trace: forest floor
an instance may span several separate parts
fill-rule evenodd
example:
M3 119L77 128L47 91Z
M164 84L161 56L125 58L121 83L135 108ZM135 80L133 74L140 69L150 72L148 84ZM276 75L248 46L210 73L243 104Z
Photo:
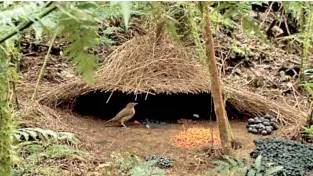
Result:
M55 124L55 128L49 128L50 124L41 124L39 127L47 128L56 131L65 131L74 133L80 139L81 143L80 150L87 151L91 154L93 158L88 165L88 171L73 171L81 166L68 163L63 165L73 165L72 168L68 166L64 168L70 172L70 175L107 176L118 176L123 175L120 167L111 168L112 163L120 161L116 159L121 155L125 155L129 156L132 154L143 158L147 156L156 155L165 156L174 161L173 167L166 169L166 175L173 176L199 176L204 174L214 167L211 162L217 159L207 155L211 155L201 148L199 149L180 149L175 146L171 138L183 131L182 124L167 124L164 127L147 129L146 127L132 124L129 130L121 128L119 124L104 124L105 120L98 119L93 117L88 117L75 115L60 109L57 112L62 125ZM65 80L71 79L72 75L72 70L65 65L59 63L64 61L58 57L48 67L41 84L42 87L53 87ZM244 148L237 150L235 154L244 157L253 150L254 146L253 139L260 138L264 136L249 134L247 131L245 122L236 122L232 121L231 126L234 136L243 143ZM36 72L40 68L42 61L38 61L42 56L32 58L31 64L37 64L36 67L30 65L25 72L24 70L25 82L19 86L23 89L23 85L27 84L30 89L24 91L29 91L20 99L28 99L33 91ZM217 131L217 126L215 122L203 121L194 125L186 126L186 128L193 126L211 128ZM269 89L259 88L249 88L253 90L264 92ZM291 96L291 103L295 102L291 92L288 96ZM286 99L282 95L277 95L283 99ZM26 74L31 72L33 74L25 75ZM92 164L93 160L98 161ZM57 162L53 165L58 166ZM273 93L268 94L275 95Z
M212 162L214 159L207 156L208 154L202 149L181 149L176 147L171 139L171 137L176 135L183 131L182 124L167 124L163 127L149 129L139 125L130 125L131 129L128 130L120 127L120 125L104 124L105 120L98 119L93 117L85 117L70 113L65 110L56 110L60 120L59 124L40 124L39 127L48 128L55 131L64 131L73 132L80 139L81 143L80 149L85 150L93 154L95 159L100 161L101 164L94 164L96 168L89 168L87 173L94 172L101 173L105 176L112 175L119 175L108 166L114 161L114 156L119 153L131 153L138 156L143 157L150 155L162 155L166 156L174 161L174 167L166 169L167 175L174 176L194 176L205 173L212 168ZM257 45L250 49L256 53L255 57L236 60L225 54L221 55L217 58L226 72L222 72L222 78L225 83L231 82L241 88L253 91L274 100L285 100L289 103L300 109L306 109L305 103L306 98L298 92L298 87L295 88L297 78L293 75L288 75L288 80L278 74L281 70L285 71L289 69L297 68L299 64L299 60L294 59L296 54L290 54L289 59L285 59L288 54L279 51L274 53ZM39 53L36 51L30 51L24 55L20 70L23 75L23 82L17 86L18 91L23 91L18 99L29 99L32 93L40 69L42 65L45 52ZM74 71L67 63L65 57L53 55L49 61L40 86L51 88L74 77ZM242 121L232 121L231 125L234 136L243 143L244 148L237 150L236 154L240 156L244 156L254 148L253 139L264 137L247 133L246 124ZM217 131L217 126L215 122L205 121L184 127L202 127L211 128ZM226 37L220 36L215 40L218 42L217 47L226 43L232 43L230 39L225 42ZM96 171L99 165L103 166L101 172ZM71 173L71 175L86 175L86 173L77 174ZM269 54L261 58L259 55L266 53L264 54ZM229 46L225 46L225 50L229 50ZM44 116L40 117L45 121ZM277 48L271 48L273 51Z
M184 130L182 124L176 123L167 124L149 129L143 125L139 124L128 123L129 129L122 128L119 123L115 123L105 124L106 120L93 117L75 115L67 112L62 112L62 122L67 125L59 130L72 132L78 136L84 146L82 148L92 152L97 158L103 160L103 165L108 168L102 168L102 173L106 173L108 175L115 175L117 171L109 167L112 160L112 155L126 153L132 154L143 158L154 155L161 156L165 156L174 161L173 167L167 168L166 171L167 175L176 176L181 176L186 175L191 176L202 175L209 171L213 166L211 161L215 158L208 156L212 154L204 151L209 148L203 147L192 149L184 149L176 147L171 139L171 138ZM262 138L263 136L247 133L246 122L236 121L231 121L231 125L233 133L236 137L242 143L244 147L236 151L236 155L239 157L244 157L253 150L254 146L253 139ZM210 128L214 131L218 131L216 121L205 121L207 120L197 121L197 124L184 124L185 129L192 127L201 127Z

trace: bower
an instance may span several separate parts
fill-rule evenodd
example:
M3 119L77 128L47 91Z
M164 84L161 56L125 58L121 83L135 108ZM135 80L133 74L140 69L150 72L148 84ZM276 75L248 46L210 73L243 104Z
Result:
M133 119L136 120L157 120L169 122L175 122L179 119L206 120L215 120L214 106L210 94L206 93L192 94L159 94L146 96L146 94L127 94L120 92L113 92L115 93L96 91L77 97L71 108L74 112L81 115L92 116L106 120L113 117L122 109L124 108L127 103L134 101L139 104L135 107L136 113ZM234 118L239 116L239 112L228 103L227 104L228 117Z
M68 105L74 111L83 115L89 115L96 116L107 119L113 116L124 107L129 101L136 101L140 104L137 107L136 119L148 118L165 119L188 118L194 114L199 114L200 117L206 119L215 118L214 109L210 96L211 83L208 69L203 62L197 59L193 49L184 47L179 45L166 35L156 44L153 33L142 36L135 37L117 48L114 52L110 54L97 72L93 84L87 84L86 81L79 77L73 78L42 94L39 100L41 104L53 107L64 105ZM282 125L299 124L298 121L304 122L306 114L298 109L289 105L285 102L278 101L274 101L238 86L239 85L230 85L223 83L222 88L224 97L227 101L226 106L229 118L239 116L239 118L269 114L277 118Z

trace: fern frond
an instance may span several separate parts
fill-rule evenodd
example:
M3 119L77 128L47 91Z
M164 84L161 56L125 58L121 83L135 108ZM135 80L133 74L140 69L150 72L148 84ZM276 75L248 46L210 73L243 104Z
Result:
M59 140L57 141L64 142L69 145L76 145L79 141L73 133L65 132L59 132L58 135L57 139Z
M88 82L93 82L94 72L96 68L96 56L87 53L87 49L97 46L98 42L97 30L98 30L95 20L90 20L94 18L92 15L83 11L79 11L79 9L75 9L75 11L70 11L66 14L64 14L64 20L58 25L62 26L62 32L65 36L64 41L70 42L70 44L64 51L67 56L69 60L73 61L74 65L76 65L76 69L78 73L82 75ZM86 15L86 17L81 19L73 18L68 14L75 14Z
M224 156L224 157L228 162L228 164L229 162L231 166L234 167L235 167L239 166L237 161L235 159L228 156Z
M165 24L167 25L165 25L167 29L167 30L171 36L172 36L175 41L179 43L180 41L180 37L177 32L176 29L176 28L173 22L172 22L167 19L165 19Z
M123 16L126 29L128 29L128 26L130 17L131 13L130 15L131 5L132 5L130 1L121 2L117 2L111 1L111 3L118 3L120 5L122 12Z
M51 138L56 138L56 133L50 130L47 130L39 128L22 128L14 131L13 136L16 139L14 140L21 141L38 140L42 138L45 138L43 139L47 140Z
M54 141L63 142L66 144L75 146L79 141L73 133L65 132L58 132L58 133L51 130L39 128L19 128L21 129L17 129L12 133L13 137L17 142L28 141L30 142L35 141L43 141L41 140L50 141Z
M264 168L262 166L262 155L258 156L256 160L252 162L251 160L250 162L250 155L248 154L246 158L247 162L243 162L242 160L229 157L230 156L225 156L223 157L227 160L225 161L220 161L220 160L212 162L218 164L218 166L211 170L211 171L206 175L211 176L215 174L220 173L221 176L226 176L230 175L239 176L243 175L252 176L264 175L261 173L265 171L265 172L271 174L265 176L269 176L281 170L283 168L281 167L273 167L269 166Z
M285 167L282 166L275 166L277 167L273 167L266 170L265 175L267 176L271 176L276 173L280 171Z
M257 172L260 172L261 171L262 157L260 154L256 159L255 162L255 167L257 170Z
M29 17L33 16L33 14L40 12L42 9L46 4L46 2L42 1L38 1L34 2L21 2L17 4L14 4L13 7L5 8L1 9L0 14L0 25L3 25L12 24L16 21L18 21L22 19L26 19L29 20Z
M223 169L223 166L218 166L212 169L208 172L207 172L206 176L213 176L218 173Z
M149 175L154 176L165 176L165 174L164 170L157 167L155 167L155 165L157 162L157 160L151 160L146 162L145 162L134 167L130 170L128 174L131 176L145 176Z

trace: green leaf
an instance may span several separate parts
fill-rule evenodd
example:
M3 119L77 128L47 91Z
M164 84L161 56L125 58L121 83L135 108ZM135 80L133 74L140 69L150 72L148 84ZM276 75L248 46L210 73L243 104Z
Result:
M230 167L228 166L224 166L220 173L221 173L221 176L228 176L230 172Z
M306 86L313 87L313 83L305 83L304 85Z
M21 141L21 135L16 133L14 133L13 136L17 141Z
M165 22L167 30L172 37L173 37L176 42L180 42L180 38L176 30L176 29L175 25L167 20L165 20Z
M255 176L256 175L256 171L254 169L250 169L248 172L247 176Z
M128 173L131 176L145 176L149 175L158 176L164 176L165 174L164 170L161 169L154 166L155 165L157 161L155 160L151 160L141 164L140 164L132 168Z
M266 170L266 176L270 176L275 173L283 169L283 166L275 166L277 167L273 167Z
M219 166L217 167L216 167L208 172L207 175L208 176L212 176L217 173L223 169L223 166Z
M103 29L103 34L108 35L112 34L116 31L122 32L124 30L120 27L110 27L106 28L104 31Z
M261 169L261 164L262 156L260 155L256 158L255 163L255 167L257 170L258 173Z
M110 5L111 7L120 3L119 1L110 1Z
M313 94L313 83L306 83L304 86L308 92L309 94ZM312 85L311 86L311 84L312 84Z
M220 165L225 166L229 166L229 163L222 161L218 160L220 161L214 161L211 163Z
M244 160L238 159L236 159L236 161L238 165L238 166L242 166L242 167L246 164L242 161Z
M145 165L150 166L154 166L158 161L159 160L150 160L146 162Z
M228 156L224 156L225 159L230 163L232 167L237 167L238 165L238 163L236 162L237 161L232 158Z
M246 167L242 168L237 168L234 170L234 174L235 172L237 176L242 176L247 174L248 168Z
M31 130L32 129L29 129L23 128L18 130L23 131L27 133L34 139L36 139L38 135L37 134L36 132Z
M75 145L79 142L79 141L73 133L65 132L60 132L56 135L58 135L57 139L59 140L57 141L64 141L68 143L66 144Z
M25 132L21 131L17 131L16 134L18 134L24 137L26 142L27 141L29 140L29 134Z
M43 135L46 140L47 140L51 137L50 136L54 138L58 137L57 136L56 133L51 130L43 129L39 128L35 128L32 130L36 131L42 135Z
M251 163L251 158L249 152L248 155L247 153L245 158L247 163Z
M122 1L124 2L120 2L120 4L123 16L126 29L127 30L128 28L130 16L131 6L132 5L130 1Z

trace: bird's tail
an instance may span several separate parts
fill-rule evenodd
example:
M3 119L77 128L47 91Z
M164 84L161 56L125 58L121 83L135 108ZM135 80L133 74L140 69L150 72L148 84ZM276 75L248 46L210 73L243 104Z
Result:
M103 124L106 124L114 120L115 119L111 119L107 121Z

